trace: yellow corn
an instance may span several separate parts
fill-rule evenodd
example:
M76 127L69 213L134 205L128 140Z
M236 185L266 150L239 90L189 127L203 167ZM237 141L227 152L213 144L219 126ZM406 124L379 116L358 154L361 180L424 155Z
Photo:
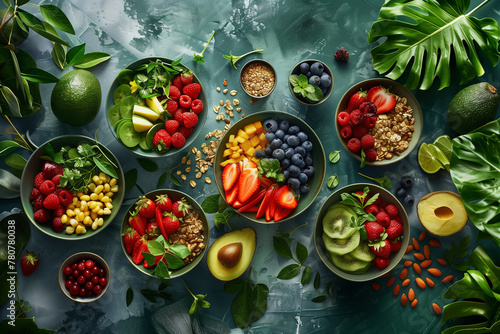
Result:
M79 215L81 211L79 207L77 207L73 210L75 214L76 215L78 216Z
M97 213L92 212L91 211L90 216L92 219L93 220L97 219L98 217Z
M75 219L70 219L70 225L75 228L76 228L77 224L78 226L78 221Z
M73 234L75 230L74 227L70 226L67 226L65 232L67 234Z
M110 187L109 183L105 183L107 184L104 184L104 191L106 192L110 192L111 186Z
M104 203L111 202L111 200L108 196L104 196L99 200Z
M95 190L96 186L94 183L91 183L88 187L91 192L93 192Z
M103 200L101 199L105 196L104 193L102 193L102 192L98 194L98 199L101 200Z
M99 216L105 215L104 214L104 210L103 209L99 209L97 213Z
M82 211L86 211L88 208L88 204L87 202L83 200L83 201L80 202L80 210Z
M83 219L83 224L88 226L92 224L92 218L89 216L85 216L84 221Z
M110 215L111 214L111 210L108 208L104 208L103 210L103 214L106 215Z
M86 232L86 230L84 226L82 225L78 225L75 230L76 234L85 234Z
M92 211L87 210L84 212L85 216L90 216L91 212Z
M116 185L117 183L117 179L113 178L109 181L109 185L112 187Z
M101 208L98 204L93 210L92 208L92 212L98 214L99 210L101 210Z
M94 193L99 194L101 193L104 188L105 187L101 184L99 185L95 188Z
M102 184L102 180L100 179L98 175L94 175L92 179L92 180L96 185L100 185Z
M97 202L96 201L93 201L89 202L88 208L91 210L92 210L97 206Z
M77 216L76 218L79 222L83 222L84 218L85 218L85 214L84 212L80 212Z
M90 196L88 195L82 195L81 197L80 195L80 200L83 201L88 201L86 202L90 201Z
M104 221L103 218L98 218L97 221L98 225L101 226L102 226Z
M97 221L94 221L91 226L92 229L95 230L99 227Z
M114 192L118 192L119 188L118 185L115 185L111 187L111 191Z
M111 192L106 192L105 195L106 196L110 198L112 198L113 197L115 193L110 191Z
M67 206L67 209L71 209L71 210L75 209L75 205L73 204L71 204Z
M74 211L71 209L67 209L66 211L66 215L71 218L72 217L74 217L76 215Z
M95 201L99 199L98 195L96 194L98 193L93 192L92 194L91 192L90 199L93 201Z
M75 196L74 198L73 196L73 199L72 204L76 205L77 201L78 203L79 198Z
M113 207L112 203L110 202L106 202L108 203L105 203L106 208L110 209L110 211Z
M65 215L61 216L61 222L65 224L69 221L69 218L67 214L63 214Z

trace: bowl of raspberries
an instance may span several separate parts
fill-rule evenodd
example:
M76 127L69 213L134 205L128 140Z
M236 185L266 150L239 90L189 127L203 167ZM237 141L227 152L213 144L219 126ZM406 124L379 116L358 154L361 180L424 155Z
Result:
M362 81L351 87L343 96L338 104L335 118L337 133L343 146L352 156L361 161L362 165L387 165L399 161L404 158L417 146L422 130L423 120L422 111L417 100L411 92L400 84L392 80L379 78Z

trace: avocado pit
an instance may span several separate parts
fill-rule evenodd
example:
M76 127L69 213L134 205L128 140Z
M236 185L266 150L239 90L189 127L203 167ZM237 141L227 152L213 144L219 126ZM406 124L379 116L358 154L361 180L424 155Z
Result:
M219 249L217 256L218 260L221 262L224 267L228 268L232 268L236 266L240 260L242 254L243 246L241 242L235 242L226 245Z

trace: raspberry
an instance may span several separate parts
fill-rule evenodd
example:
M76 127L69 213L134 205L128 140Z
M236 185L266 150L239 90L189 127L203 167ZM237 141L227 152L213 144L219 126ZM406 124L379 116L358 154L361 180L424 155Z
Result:
M66 212L66 207L61 204L59 204L59 206L55 209L53 213L53 217L59 217L63 216Z
M376 161L377 157L377 155L376 151L372 148L366 150L364 150L365 154L365 157L367 161Z
M379 213L379 209L376 205L372 204L368 206L364 209L365 212L369 214L370 213L374 215L375 216Z
M179 123L179 126L182 126L183 124L183 118L182 114L184 113L184 109L180 108L173 114L174 119Z
M352 134L352 130L351 126L347 125L343 127L340 130L341 137L344 139L348 139L351 138Z
M170 86L169 87L169 98L174 100L178 100L181 95L181 92L179 88L173 85L172 85Z
M374 147L375 141L373 136L369 134L365 134L361 139L361 145L364 150L366 150Z
M46 223L50 220L51 216L48 210L44 208L42 208L40 209L35 211L34 216L35 221L41 224L45 224Z
M53 193L50 194L49 193L43 201L43 207L50 210L55 210L59 205L59 199L57 195Z
M337 119L340 126L345 126L349 124L350 120L350 116L348 112L344 111L343 111L338 114Z
M167 132L171 135L176 132L179 126L179 122L175 120L169 120L165 122L165 128Z
M61 176L62 175L57 175L53 177L51 181L53 182L55 186L59 185L60 180Z
M350 118L353 125L359 125L363 121L364 117L360 110L358 109L354 110L353 110L350 115Z
M42 193L36 188L33 188L30 195L30 201L32 201Z
M171 114L172 115L177 111L178 107L178 102L174 100L170 99L171 100L168 100L166 104L166 108L167 112Z
M359 140L360 139L355 138L351 138L348 142L347 144L348 148L350 151L355 153L359 152L361 148L361 144Z
M377 121L377 117L375 116L371 116L369 117L365 117L364 121L364 125L369 129L375 127Z
M193 128L187 128L183 126L180 126L177 131L177 132L181 133L184 137L184 138L188 138L191 134L193 132Z
M183 119L184 127L189 128L191 128L195 126L198 122L198 117L195 113L189 112L185 112L187 113L183 113Z
M365 117L370 117L376 115L377 111L377 108L375 104L369 101L366 101L360 104L359 109Z
M181 82L185 85L191 84L193 81L193 76L192 72L189 71L189 72L181 74Z
M172 146L176 147L174 148L179 148L183 146L185 144L186 140L184 136L179 132L177 132L173 134L171 139L172 143Z
M183 94L190 96L193 99L197 99L201 92L201 86L197 83L192 83L185 86L184 86L182 90Z
M40 186L46 179L42 171L35 176L34 182L34 186L36 189L40 189Z
M65 189L61 189L61 190L58 195L59 201L62 205L67 207L69 205L73 202L73 195L69 190Z
M52 219L52 223L51 225L53 230L58 233L63 232L65 229L65 225L62 221L60 217L55 217Z
M368 129L363 125L359 125L353 128L353 137L360 139L365 135L368 133Z
M334 55L334 58L338 61L343 62L347 62L349 58L349 54L348 51L344 48L339 48Z
M55 189L55 186L53 182L49 180L45 180L40 186L40 192L45 195L47 195L53 193Z
M191 106L191 110L196 114L200 114L203 109L203 104L201 100L199 99L194 99L192 102Z
M174 77L172 81L172 85L176 86L181 92L185 84L182 83L182 79L180 74Z
M399 213L398 209L397 208L394 204L388 204L385 208L385 210L390 217L393 218L397 217Z
M36 211L42 208L43 208L43 202L44 196L40 193L31 203L33 207L33 210Z
M390 223L391 219L387 213L385 212L379 212L376 216L377 222L381 225L385 227L387 227Z
M179 105L184 108L189 109L191 108L192 100L190 96L186 95L181 95L179 98Z

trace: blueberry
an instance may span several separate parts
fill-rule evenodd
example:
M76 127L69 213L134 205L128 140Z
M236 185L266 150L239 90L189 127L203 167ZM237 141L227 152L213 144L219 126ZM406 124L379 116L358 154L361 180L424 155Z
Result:
M300 173L298 178L301 184L306 184L308 180L308 178L306 174L302 172Z
M290 126L288 130L288 134L293 135L298 134L296 133L300 132L300 128L297 126Z
M285 137L285 132L283 130L279 129L277 131L276 129L275 135L277 138L282 139L283 139L284 135Z
M302 131L301 131L297 133L297 137L298 137L301 143L303 143L303 142L308 140L308 135Z
M293 164L300 167L300 166L303 162L305 165L303 158L300 154L296 153L292 156L291 160L292 164Z
M303 171L303 173L307 175L309 179L313 177L315 173L315 170L313 166L307 166Z
M295 153L295 149L290 147L291 148L286 149L285 152L285 157L289 159L291 159L291 158Z
M275 134L276 133L274 133L269 132L265 134L265 138L270 142L276 137Z
M290 176L290 172L287 170L285 170L281 173L284 175L286 181Z
M304 147L308 152L312 150L313 146L313 144L309 141L307 140L302 143L302 147Z
M257 158L264 158L265 156L265 152L261 150L257 150L254 152L254 156Z
M280 148L283 143L281 139L277 138L276 138L271 141L271 147L274 149Z
M298 137L299 136L294 135L290 135L287 140L287 144L292 147L298 147L296 146L300 145L300 141Z
M309 73L310 68L309 64L306 62L304 62L300 64L300 72L303 74L307 74L308 71Z
M281 166L283 169L287 169L291 164L290 160L287 158L283 158L285 159L281 160Z
M300 189L295 189L294 191L296 199L297 198L299 198L301 194Z
M280 148L284 151L289 148L289 145L287 143L283 143Z
M272 119L268 119L263 122L263 128L268 132L274 132L278 129L278 125L276 120Z
M283 139L284 142L288 142L287 141L290 136L289 134L285 134L282 139Z
M305 157L306 153L306 152L305 148L301 146L297 146L296 148L295 146L295 153L299 154L304 157Z
M403 199L406 195L406 189L402 187L399 187L396 191L396 196L401 199Z
M327 73L323 73L320 78L320 85L325 88L326 88L330 87L332 82L331 83L331 78Z
M290 177L298 177L301 171L300 172L300 168L295 165L290 165L288 169L286 170L290 173Z
M320 86L321 91L324 97L327 93L328 91L328 89L329 88L325 87ZM316 100L315 104L317 102Z
M310 78L312 75L311 71L310 71L305 74L307 78Z
M313 164L313 159L311 154L310 153L306 153L306 156L304 157L304 161L307 167L308 166L312 166Z
M324 71L324 66L322 63L318 62L314 62L310 67L310 70L313 75L321 76Z
M284 159L285 158L285 154L283 150L280 148L276 149L275 149L272 154L272 157L280 161Z
M310 85L312 85L319 86L320 84L320 77L316 75L312 75L309 79L308 81Z
M404 199L404 203L409 206L413 206L415 201L413 197L414 196L412 196L408 194Z
M310 189L308 184L301 184L301 186L299 188L300 193L301 193L305 194L309 192Z
M269 146L265 148L264 153L265 151L265 156L270 157L271 157L273 152L273 148L270 146Z
M289 126L290 126L288 121L284 120L280 122L278 128L286 132L288 130Z
M413 179L409 176L403 176L400 180L400 185L406 189L407 189L411 188L413 184Z
M290 177L287 181L288 186L292 189L295 190L299 188L301 183L300 182L297 178L293 177Z

